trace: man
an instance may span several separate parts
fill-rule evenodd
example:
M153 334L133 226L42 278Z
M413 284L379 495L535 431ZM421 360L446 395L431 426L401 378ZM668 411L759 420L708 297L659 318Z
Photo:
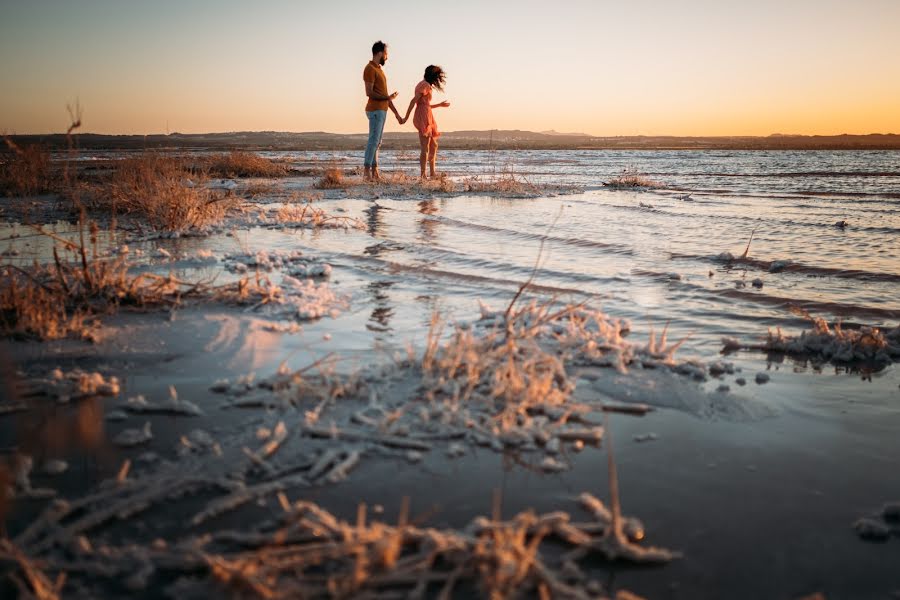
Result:
M369 121L369 135L364 160L365 180L380 180L380 174L378 170L377 155L381 143L388 107L400 123L401 118L392 101L398 95L396 91L389 95L385 74L382 67L386 62L388 57L387 45L381 41L376 41L372 47L372 60L364 67L363 78L365 85L365 89L368 100L365 110Z

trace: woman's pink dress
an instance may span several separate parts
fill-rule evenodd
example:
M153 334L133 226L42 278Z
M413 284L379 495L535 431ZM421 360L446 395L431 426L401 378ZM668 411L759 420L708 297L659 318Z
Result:
M415 95L421 94L421 99L416 103L415 112L413 118L413 123L421 136L437 139L441 134L438 129L431 110L432 89L431 85L423 79L415 88Z

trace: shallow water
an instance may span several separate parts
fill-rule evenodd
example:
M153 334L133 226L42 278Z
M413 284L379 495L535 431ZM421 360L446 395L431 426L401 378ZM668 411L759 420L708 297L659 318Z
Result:
M415 201L381 198L365 206L366 234L327 234L315 239L314 248L350 268L391 275L392 286L438 288L445 301L476 296L501 303L532 271L542 239L547 238L535 282L543 291L599 304L608 312L632 318L636 325L669 323L675 336L692 334L689 346L703 354L715 353L721 335L755 338L776 325L795 330L803 321L788 309L798 305L813 314L854 323L894 325L900 315L900 152L613 152L573 151L495 152L448 151L441 156L442 168L452 176L511 171L527 180L584 186L584 193L529 200L468 197ZM638 171L668 187L644 192L612 191L601 184L626 168ZM415 157L408 153L384 153L383 168L411 170ZM388 313L404 300L385 288L378 301ZM755 230L747 261L725 263L715 257L726 251L739 258ZM290 154L298 162L326 161L325 154ZM791 261L781 272L768 272L771 261ZM755 278L763 280L761 289L750 285ZM846 229L834 226L841 219L848 222ZM344 203L351 212L362 208Z
M267 376L284 360L294 369L332 351L346 360L337 366L348 371L422 343L434 310L464 321L478 317L478 300L503 307L532 272L544 239L532 295L586 302L614 316L631 318L636 342L669 323L669 340L690 336L678 356L718 360L724 335L755 342L772 326L796 334L809 324L789 309L797 305L815 315L852 323L895 326L900 310L900 152L451 152L442 153L441 166L452 178L511 171L529 181L581 186L580 193L529 199L470 196L365 199L372 191L352 187L344 198L319 201L325 210L363 219L365 230L286 231L252 227L235 234L131 244L151 269L189 279L230 277L218 265L190 260L198 251L301 250L334 266L330 284L350 302L340 316L305 324L298 334L259 333L252 316L220 307L197 307L164 317L123 313L108 320L127 337L86 352L63 343L17 347L15 357L33 370L79 365L119 374L125 395L164 396L168 384L203 407L210 419L150 417L164 455L190 427L241 427L246 414L218 410L220 400L207 392L211 381L255 371ZM849 524L898 496L900 372L894 365L874 374L811 364L757 352L742 352L728 358L742 371L703 384L704 394L678 395L677 386L662 383L648 393L640 372L609 381L603 392L619 400L649 401L661 409L643 418L616 416L611 423L625 511L645 519L649 541L685 552L685 558L659 570L595 566L626 587L653 597L796 597L822 590L828 598L883 598L897 589L896 570L900 539L873 546L857 539ZM436 450L418 467L389 459L366 461L346 484L291 494L318 501L343 516L353 517L358 502L382 503L392 517L402 496L411 495L416 514L429 514L429 523L459 525L488 510L492 489L502 486L505 511L571 509L571 497L587 489L606 499L605 446L579 454L572 471L545 477L520 466L513 458L478 450L453 462ZM103 460L73 466L70 486L110 476L133 451L113 449ZM640 192L611 190L601 185L628 167L668 187ZM3 242L21 253L10 260L47 259L48 242L24 236ZM270 153L305 167L343 158L329 153ZM413 153L384 152L383 169L417 170ZM755 229L747 260L729 263L716 259L724 251L740 257ZM179 527L162 517L150 524L165 535ZM175 263L153 257L157 245L182 258ZM107 424L106 437L145 420L131 418L127 424ZM753 374L766 370L773 379L766 385L753 384ZM658 433L657 441L637 444L632 435ZM768 272L771 261L792 261L782 272Z

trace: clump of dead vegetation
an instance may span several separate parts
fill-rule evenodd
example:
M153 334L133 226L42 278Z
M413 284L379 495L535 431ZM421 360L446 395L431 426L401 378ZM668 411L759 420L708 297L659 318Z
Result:
M615 594L587 576L578 562L593 557L647 564L667 563L679 555L666 549L638 545L645 532L639 521L622 517L615 501L610 509L590 493L581 494L579 504L588 516L579 522L563 511L540 514L528 509L505 520L496 510L493 518L477 517L464 529L423 528L410 522L408 504L405 500L396 524L369 518L367 505L360 503L355 521L342 520L310 500L289 501L284 486L297 485L297 476L283 477L284 485L258 484L243 489L230 480L193 472L179 476L171 471L134 479L128 478L84 498L52 505L21 534L0 544L0 557L12 563L23 592L58 594L69 578L86 585L90 578L121 582L136 592L157 582L161 571L179 576L166 590L171 597L204 597L221 592L235 598L279 598L414 597L430 595L449 599L456 589L495 598L527 596L580 599L597 598L637 598L626 592ZM282 512L276 518L251 529L215 531L149 545L96 543L89 537L104 524L132 517L171 498L201 490L219 490L226 494L212 504L210 517L259 497L276 496ZM51 584L51 573L57 573L57 585ZM285 436L283 427L272 436ZM549 551L551 540L558 551ZM270 446L278 448L278 437Z
M11 138L7 137L3 139L9 151L0 154L0 195L15 197L24 197L54 191L58 187L54 184L51 157L49 151L37 144L24 146L17 145Z
M475 175L464 178L460 183L460 187L466 192L483 193L496 193L515 196L528 196L537 195L541 192L538 187L532 184L522 175L518 175L510 169L499 174L483 175Z
M249 273L247 263L259 260L267 254L263 252L255 255L245 255L226 262L226 268L247 274L237 281L207 289L207 293L214 301L246 307L246 312L253 312L278 319L284 319L292 322L313 320L328 316L337 316L340 310L346 307L347 299L336 294L326 281L317 281L328 277L331 272L331 265L285 256L284 269L280 283L275 283L263 272L266 268L265 263L259 262L251 265L256 271Z
M669 345L664 334L658 338L652 334L645 346L624 340L630 328L627 321L612 318L583 306L531 301L521 307L509 306L506 311L493 311L483 306L481 319L473 324L459 324L445 341L440 320L433 321L421 362L422 378L420 393L428 408L419 413L424 420L431 419L431 408L440 411L442 422L448 429L465 428L475 443L501 450L505 447L516 447L540 451L545 457L538 467L545 471L561 471L568 467L554 457L565 443L599 444L605 434L603 425L588 416L589 412L622 410L640 414L650 409L641 405L625 408L574 400L575 381L568 370L570 366L614 368L624 373L634 364L644 368L664 368L691 374L699 373L703 367L675 362L674 355L681 343Z
M384 178L384 183L390 186L396 186L401 188L405 192L415 192L419 191L438 192L447 194L455 192L457 188L456 182L444 172L434 177L424 178L417 176L413 176L401 171L389 172Z
M805 310L794 307L793 312L805 318L812 324L812 328L797 335L785 335L779 327L775 331L769 330L763 344L746 344L732 338L724 338L723 343L725 352L745 349L779 353L800 358L811 358L820 362L831 362L840 364L871 363L882 367L900 360L900 326L885 329L869 326L846 328L839 321L830 326L826 320L812 315Z
M291 171L289 165L284 163L265 158L256 153L244 151L233 151L228 153L216 154L206 157L199 162L200 167L211 177L230 178L248 178L252 177L269 178L284 177L289 175Z
M567 376L561 357L546 351L537 341L537 332L542 325L557 320L570 309L563 309L562 313L538 309L535 304L509 314L500 327L493 327L485 331L474 331L471 327L457 328L446 343L439 343L442 334L440 321L433 319L422 361L423 385L426 399L433 402L444 397L452 404L478 402L496 409L494 416L498 429L503 430L520 425L519 415L527 415L531 408L558 406L565 403L574 387Z
M604 186L616 189L627 189L656 188L665 187L661 183L651 179L643 174L635 168L630 167L625 169L618 175L605 182Z
M196 170L182 157L164 155L152 152L147 152L137 157L124 159L118 162L108 180L92 183L80 189L80 193L74 199L76 203L82 202L90 210L103 212L113 216L124 215L134 217L139 224L144 224L156 231L183 231L199 228L219 222L240 200L229 191L212 189L203 185L206 178L205 172Z
M332 164L325 168L322 172L321 176L314 182L313 186L318 189L342 189L354 184L353 180L345 179L345 174L343 169L337 164Z
M34 264L27 268L14 265L3 265L4 276L0 281L0 330L5 336L32 337L43 340L71 337L93 339L97 316L114 311L118 306L157 307L177 305L181 297L197 292L198 286L182 282L171 276L165 277L149 273L130 275L125 256L109 257L101 254L98 247L99 229L95 222L81 223L78 244L35 226L38 232L55 240L53 264Z
M276 209L273 215L266 216L268 219L281 226L292 228L308 228L312 229L323 228L365 229L365 223L358 218L341 215L334 215L315 205L315 199L310 198L297 202L286 202Z
M524 175L518 174L510 168L498 172L473 175L455 179L442 172L435 177L423 178L401 170L382 171L378 180L364 181L357 177L348 177L345 171L336 163L326 168L314 183L314 187L320 189L346 189L360 186L373 187L380 192L395 194L416 195L423 193L434 193L451 194L459 192L499 195L511 197L534 197L551 190L531 183Z

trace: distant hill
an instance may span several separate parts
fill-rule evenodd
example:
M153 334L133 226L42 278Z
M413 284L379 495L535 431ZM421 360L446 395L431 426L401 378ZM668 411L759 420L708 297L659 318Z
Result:
M656 136L625 136L601 137L578 133L536 132L517 130L473 130L443 133L440 146L445 149L575 149L650 150L667 149L750 150L783 150L900 149L900 135L890 134L811 136L775 134L763 137L735 136L703 137ZM84 133L75 136L77 147L85 149L129 150L149 148L163 149L256 150L305 150L340 151L359 150L365 146L366 134L336 134L324 132L297 133L265 131L191 134L111 135ZM414 132L385 134L382 148L418 150L418 137ZM18 143L41 143L51 148L62 149L68 147L64 134L10 136Z
M554 130L547 130L539 133L546 135L561 136L572 136L579 137L577 136L586 137L589 135L588 134L580 133L566 133L558 132Z

